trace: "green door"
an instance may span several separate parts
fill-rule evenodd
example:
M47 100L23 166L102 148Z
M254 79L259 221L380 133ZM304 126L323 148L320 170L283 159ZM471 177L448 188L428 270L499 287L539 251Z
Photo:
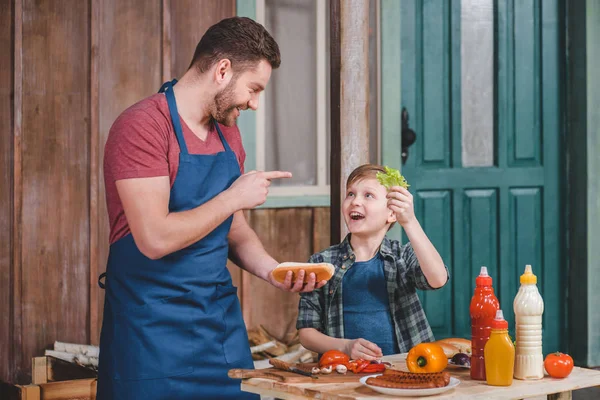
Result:
M408 158L402 168L414 197L417 217L450 269L451 282L441 290L423 293L421 299L436 338L455 336L470 338L469 304L480 267L485 265L493 278L495 289L511 331L514 336L514 316L512 303L519 286L519 277L527 263L532 265L545 303L543 340L545 353L562 349L565 322L564 223L562 216L562 193L565 188L562 169L560 80L561 62L559 0L462 0L381 0L382 162L397 167L400 163L400 110L406 107L410 127L416 134L416 141L408 150Z

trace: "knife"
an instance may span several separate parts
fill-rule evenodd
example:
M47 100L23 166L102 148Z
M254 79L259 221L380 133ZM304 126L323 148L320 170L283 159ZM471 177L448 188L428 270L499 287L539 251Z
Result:
M272 358L268 361L274 367L281 370L286 371L292 372L309 377L313 378L314 379L318 379L318 378L315 374L293 366L284 361Z

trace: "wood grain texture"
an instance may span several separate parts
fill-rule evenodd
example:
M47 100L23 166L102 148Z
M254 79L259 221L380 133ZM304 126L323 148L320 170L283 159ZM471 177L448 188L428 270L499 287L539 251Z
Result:
M313 209L313 218L312 241L312 245L311 254L319 252L329 247L330 245L330 207L319 207ZM341 218L340 214L339 218Z
M75 0L56 2L40 2L28 0L23 2L23 105L22 148L22 266L21 270L23 337L21 350L24 357L20 373L29 377L31 360L26 355L38 354L56 339L77 343L87 341L87 333L89 264L89 226L88 222L89 186L88 166L89 162L89 36L88 3Z
M279 262L290 261L298 261L305 262L309 259L312 236L312 208L299 208L297 209L269 209L253 210L251 215L250 224L255 231L269 253ZM282 291L254 276L250 277L249 292L243 294L251 298L251 308L248 329L260 324L272 335L280 340L285 341L287 336L294 334L298 310L299 295Z
M98 46L100 33L99 28L99 11L100 5L98 1L92 1L90 17L90 151L90 162L89 173L90 185L89 194L90 198L89 215L90 230L89 245L90 252L89 263L89 284L88 331L88 343L99 345L100 320L98 316L99 312L99 287L97 283L99 260L98 236L99 232L99 205L102 201L99 197L99 183L101 179L99 175L100 168L99 163L100 150L99 135L99 67Z
M22 253L21 249L22 239L22 206L23 202L22 181L22 142L23 120L23 0L16 0L14 4L14 84L13 155L13 179L12 192L13 196L12 231L12 257L11 280L12 287L11 310L11 323L12 327L11 338L11 369L8 374L12 382L20 383L19 373L23 358L21 351L23 338L22 333L23 320L22 313Z
M170 2L170 14L171 18L170 25L171 31L170 40L171 38L170 47L171 71L172 77L181 77L189 67L196 47L202 36L208 28L222 19L235 16L235 0L224 0L217 2L210 1L184 0L166 0ZM166 46L164 50L170 50Z
M101 35L98 45L99 81L98 102L99 127L98 144L98 216L98 259L97 273L105 272L109 248L109 222L106 208L103 166L104 147L111 126L120 113L133 104L158 91L162 82L161 71L161 1L134 0L125 2L116 0L102 0L99 12L98 28ZM101 328L105 292L101 289L98 293L98 318L97 329ZM96 285L93 278L91 285Z
M0 354L7 355L6 359L0 363L0 378L8 376L10 366L9 362L11 350L10 344L12 327L11 323L12 307L11 271L12 265L12 232L11 228L13 213L12 183L13 165L13 105L12 101L13 89L13 31L14 27L13 23L14 15L13 0L0 0L0 7L3 11L0 15L0 48L9 49L10 53L0 59L0 228L0 280Z
M340 205L345 197L345 183L352 170L361 165L369 162L369 60L368 56L369 42L368 38L369 20L363 16L368 15L369 5L369 0L343 0L340 6L340 23L341 27L340 40L340 146L341 156L340 160L339 195ZM340 240L348 233L347 228L342 218L338 218L340 229Z
M341 93L341 41L340 0L330 0L330 102L330 175L331 197L330 230L330 244L340 243L342 233L341 226L341 195L342 191L341 168L342 149L341 138L341 113L340 109Z

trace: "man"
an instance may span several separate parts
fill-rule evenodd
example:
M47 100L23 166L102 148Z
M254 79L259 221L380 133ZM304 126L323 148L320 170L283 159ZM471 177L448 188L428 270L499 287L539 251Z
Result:
M314 273L303 288L301 278L292 286L290 273L283 284L274 281L271 270L278 264L265 250L254 232L247 224L242 210L256 207L266 200L270 180L291 177L289 172L249 172L242 175L245 155L235 122L241 109L258 109L259 94L266 87L273 69L280 65L278 45L263 27L250 19L237 17L223 20L209 29L198 44L190 68L175 86L175 81L165 83L160 92L134 105L120 115L112 127L106 144L104 165L107 205L111 227L110 240L111 244L105 282L106 296L100 346L101 350L97 399L241 399L258 397L240 392L240 382L227 378L227 371L232 368L252 368L253 364L238 299L226 265L228 255L242 268L282 289L294 292L309 291L322 286L325 282L316 283Z

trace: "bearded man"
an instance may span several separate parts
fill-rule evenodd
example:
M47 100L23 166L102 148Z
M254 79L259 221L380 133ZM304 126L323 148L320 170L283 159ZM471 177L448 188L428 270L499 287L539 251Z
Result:
M180 80L165 83L159 92L130 107L119 116L110 130L105 149L104 166L107 208L110 222L110 252L104 281L98 281L106 290L103 319L97 399L242 399L259 397L240 391L240 382L227 377L230 368L254 368L237 294L226 265L228 256L240 267L283 290L295 292L311 291L324 285L311 274L307 284L303 284L303 272L294 285L289 273L284 283L275 282L271 271L279 264L266 251L255 233L248 225L242 210L251 209L265 202L271 179L290 178L292 173L280 171L243 173L245 154L236 121L242 110L259 108L259 95L266 87L272 71L281 65L278 45L264 27L250 19L236 17L223 20L208 29L198 44L190 67Z

